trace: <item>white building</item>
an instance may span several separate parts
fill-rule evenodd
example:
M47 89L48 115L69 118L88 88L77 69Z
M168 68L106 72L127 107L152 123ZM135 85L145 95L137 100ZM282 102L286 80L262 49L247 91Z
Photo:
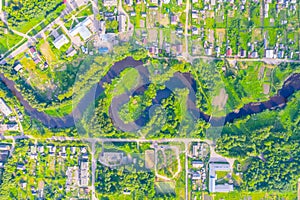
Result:
M203 162L199 160L194 160L196 161L192 161L192 167L195 168L202 168L204 166Z
M11 110L7 105L1 97L0 99L0 110L6 117L10 115L12 112Z
M126 31L126 19L125 15L119 15L118 19L119 23L119 32L121 33Z
M109 6L109 7L113 6L117 6L118 2L117 0L103 0L103 5L105 6Z
M58 49L59 49L64 45L68 43L69 43L69 41L67 37L63 34L58 37L53 41L53 45Z
M82 160L80 163L80 186L86 187L88 186L89 176L89 165L88 161L86 161Z
M216 175L216 171L231 171L231 169L229 163L210 163L209 166L209 191L213 193L214 192L228 192L233 191L233 185L226 184L216 184L217 177Z
M20 71L23 67L20 63L14 67L14 69L16 72Z
M265 57L268 58L274 58L274 50L270 49L266 49L268 50L265 50Z
M88 16L85 20L78 24L72 29L69 32L72 37L73 37L78 34L79 34L84 41L91 37L92 35L91 31L86 27L93 22L91 20Z

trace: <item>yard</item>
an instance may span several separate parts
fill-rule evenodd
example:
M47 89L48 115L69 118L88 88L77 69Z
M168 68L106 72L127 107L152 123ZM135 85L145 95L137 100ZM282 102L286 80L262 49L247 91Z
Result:
M43 40L40 45L40 50L42 54L45 58L48 64L50 64L55 63L58 59L58 58L53 52L51 49L51 47L49 43L48 42L48 41Z

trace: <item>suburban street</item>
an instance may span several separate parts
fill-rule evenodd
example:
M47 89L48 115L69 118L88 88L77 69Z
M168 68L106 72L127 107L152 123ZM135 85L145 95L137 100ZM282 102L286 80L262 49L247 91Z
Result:
M97 199L95 195L95 182L97 163L97 158L95 146L96 142L100 143L119 142L132 142L141 143L145 142L150 143L156 143L177 142L181 142L185 144L185 151L184 149L185 157L185 179L186 183L185 188L185 195L187 200L189 195L188 192L188 179L189 181L188 174L189 174L188 161L189 144L192 142L204 142L212 144L212 141L208 140L203 140L195 138L173 138L151 139L143 139L109 138L84 138L66 137L52 136L54 137L40 139L30 135L11 136L7 136L1 135L2 140L13 140L13 147L11 151L13 156L13 150L16 140L25 139L29 139L34 140L37 142L41 140L54 141L82 141L90 143L91 147L91 154L92 158L91 163L92 163L91 168L92 172L91 173L92 180L91 187L93 199ZM168 181L172 180L172 179L156 174L157 177ZM181 172L182 167L178 168ZM178 161L180 166L179 159Z

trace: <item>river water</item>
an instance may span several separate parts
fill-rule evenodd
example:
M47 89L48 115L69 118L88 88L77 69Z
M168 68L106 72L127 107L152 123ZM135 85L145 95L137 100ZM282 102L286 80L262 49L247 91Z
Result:
M125 126L125 130L134 130L136 125L143 126L149 121L149 113L151 106L146 108L143 115L133 123L126 124L122 122L118 115L112 114L115 112L125 103L128 101L131 95L142 94L147 88L149 84L149 75L148 71L143 65L142 61L135 60L131 57L128 57L115 63L104 77L95 85L89 91L81 100L77 106L73 109L72 113L60 118L50 116L43 112L41 112L31 106L30 103L25 100L23 96L16 88L14 82L8 79L2 74L0 74L0 78L25 108L26 112L32 117L42 122L46 127L53 128L65 128L74 126L77 121L82 117L82 115L89 105L95 102L95 99L105 91L103 85L106 83L110 84L115 77L118 77L123 70L129 67L133 67L138 70L144 80L145 84L136 89L133 93L123 94L114 98L110 110L110 115L114 123L122 124L122 126ZM152 104L160 104L162 100L170 96L175 88L188 88L190 91L187 103L187 109L195 116L201 118L213 126L222 126L224 123L233 122L235 119L261 112L268 109L271 110L284 107L292 94L300 89L300 74L298 73L293 74L284 82L283 86L276 95L272 97L267 101L246 104L240 109L234 112L229 113L223 117L211 117L198 109L196 105L196 99L195 95L197 92L196 82L193 78L191 74L176 72L170 80L166 82L167 87L165 89L157 91L156 99L153 99Z

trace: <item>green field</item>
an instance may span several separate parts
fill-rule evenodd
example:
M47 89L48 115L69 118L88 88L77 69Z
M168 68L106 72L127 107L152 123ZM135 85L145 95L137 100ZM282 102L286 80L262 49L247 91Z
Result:
M121 77L114 86L114 88L115 88L113 93L117 96L118 95L128 92L136 86L139 82L139 74L137 70L133 68L129 68L125 70L120 74L120 78Z
M4 53L14 46L22 40L22 37L13 33L14 32L8 31L8 34L4 34L3 36L0 36L0 54Z
M239 200L247 198L251 198L253 200L272 200L277 199L294 200L297 198L297 194L290 192L291 193L272 192L248 192L234 191L236 192L224 193L217 193L214 195L214 199L217 200Z

